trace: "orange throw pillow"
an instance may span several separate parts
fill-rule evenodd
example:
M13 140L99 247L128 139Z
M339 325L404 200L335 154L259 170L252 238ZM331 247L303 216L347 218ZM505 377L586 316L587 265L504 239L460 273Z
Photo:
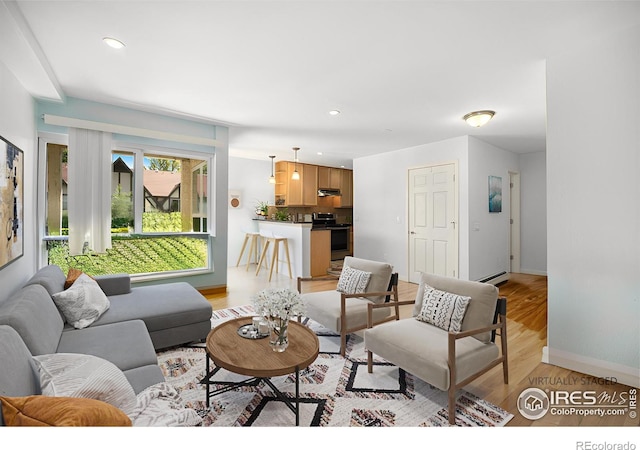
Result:
M39 395L22 397L0 397L4 421L6 426L118 426L123 427L132 425L130 418L121 410L110 404L95 399L62 397L54 397Z
M65 290L72 286L73 284L83 273L81 270L73 268L69 268L69 269L66 280L64 286L64 290Z

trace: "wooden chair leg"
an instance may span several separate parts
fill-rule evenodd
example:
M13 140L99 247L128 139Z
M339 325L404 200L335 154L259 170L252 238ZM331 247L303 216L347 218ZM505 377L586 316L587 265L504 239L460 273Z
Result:
M251 261L255 254L257 257L257 237L255 236L251 236L251 241L247 259L246 270L247 271L248 271ZM258 262L258 260L256 257L256 262Z
M288 242L286 239L282 241L285 249L288 271L290 279L292 279L292 272L290 263L290 259L288 246Z
M455 387L450 387L448 391L448 406L449 424L451 425L455 425L455 396L456 392Z
M256 276L258 275L261 268L266 255L267 255L267 252L270 241L267 239L265 242L260 259L256 272Z
M346 351L346 338L347 336L345 332L343 331L341 331L341 340L340 355L343 357L345 357Z
M371 351L368 351L367 354L367 363L368 373L372 373L373 371L373 355Z
M276 272L277 274L278 272L278 268L279 262L278 264L279 257L278 252L279 246L278 242L274 240L273 244L274 243L272 251L271 266L269 276L269 281L271 281L274 267L275 264Z
M249 235L245 235L245 237L242 246L241 251L238 258L236 266L237 267L239 266L241 259L246 247L249 237Z

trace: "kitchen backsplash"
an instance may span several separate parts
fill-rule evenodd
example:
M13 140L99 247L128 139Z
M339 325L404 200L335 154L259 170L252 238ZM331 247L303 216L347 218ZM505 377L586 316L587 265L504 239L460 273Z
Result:
M331 206L326 206L318 205L320 206L306 207L277 207L280 210L286 209L296 222L298 215L304 216L313 214L314 212L331 213L335 215L337 223L352 223L352 218L353 210L350 208L334 208ZM270 214L275 211L276 207L271 206L269 209Z

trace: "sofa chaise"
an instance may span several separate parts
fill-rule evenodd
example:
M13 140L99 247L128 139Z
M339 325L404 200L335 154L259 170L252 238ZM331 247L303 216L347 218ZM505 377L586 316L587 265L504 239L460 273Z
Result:
M18 291L0 304L0 396L15 397L41 394L37 371L31 358L39 355L60 354L64 353L92 355L110 362L123 372L136 394L151 386L166 381L157 362L156 350L205 339L211 327L212 306L198 291L187 283L173 283L151 286L131 287L128 275L111 275L94 277L109 301L109 307L100 317L87 327L79 329L69 325L51 296L63 291L66 277L58 266L49 265L40 270ZM0 424L4 423L0 409Z

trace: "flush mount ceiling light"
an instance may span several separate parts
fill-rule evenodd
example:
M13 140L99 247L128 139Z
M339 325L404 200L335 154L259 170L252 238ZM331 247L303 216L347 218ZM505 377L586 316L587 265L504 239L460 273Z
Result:
M271 160L271 164L272 168L271 175L269 178L269 183L271 184L275 184L276 182L276 180L274 174L274 158L277 156L273 155L268 156Z
M121 41L112 37L105 37L102 39L104 43L115 49L121 49L125 47L125 44Z
M333 116L336 116L340 114L340 111L338 110L333 110L329 111L329 114Z
M462 118L471 126L476 127L480 127L484 125L490 121L495 114L495 111L487 110L483 110L479 111L475 111L467 114Z
M300 175L298 171L297 170L297 161L298 163L297 157L297 153L299 149L298 147L293 147L294 155L294 171L292 175L292 179L294 180L298 180L300 179Z

